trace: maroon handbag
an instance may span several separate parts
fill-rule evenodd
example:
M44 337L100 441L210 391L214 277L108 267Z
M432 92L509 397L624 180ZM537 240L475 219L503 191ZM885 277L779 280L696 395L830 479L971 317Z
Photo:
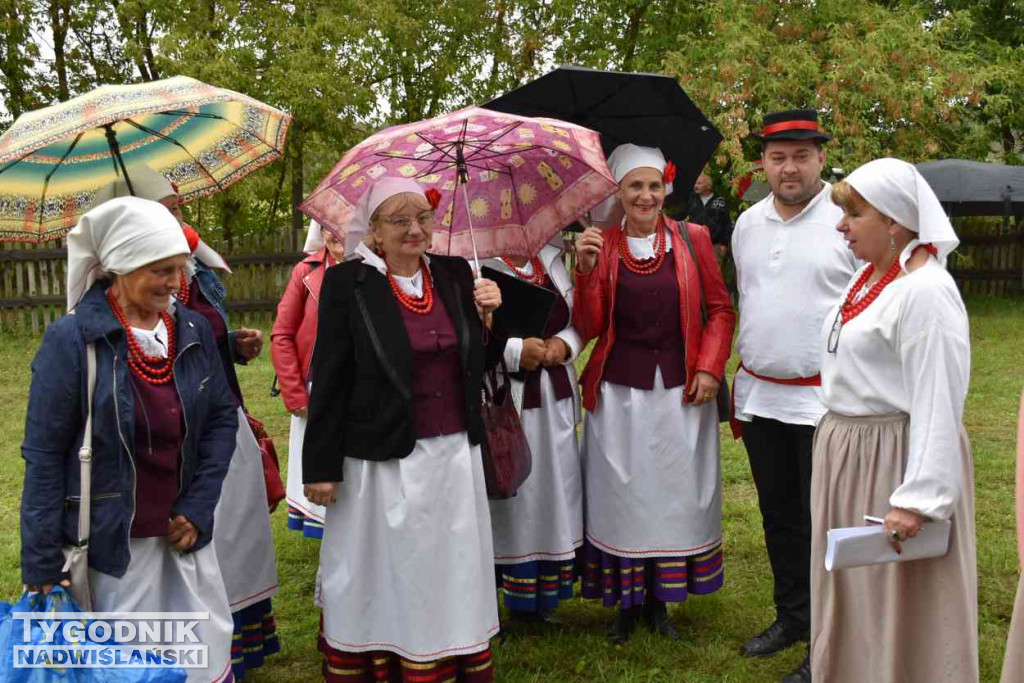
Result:
M502 359L503 384L499 387L497 383L496 371L492 369L483 383L483 401L481 413L485 428L485 439L481 446L487 494L490 499L505 499L513 497L528 477L532 468L532 454L511 395L511 382L506 365Z
M249 425L260 447L265 485L269 509L273 512L280 501L286 497L286 492L280 472L280 468L275 446L264 425L245 410L245 415Z

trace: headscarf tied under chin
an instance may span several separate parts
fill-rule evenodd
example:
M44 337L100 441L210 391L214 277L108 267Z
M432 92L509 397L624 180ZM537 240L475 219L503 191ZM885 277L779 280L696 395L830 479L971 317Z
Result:
M358 202L356 210L345 232L345 254L352 254L362 240L370 232L370 219L380 206L388 199L398 194L411 193L425 196L425 189L421 184L411 178L399 178L385 177L375 182L363 195Z
M136 197L119 197L107 201L86 213L67 237L68 263L67 288L67 309L72 311L96 280L106 274L124 275L147 265L170 257L190 254L189 246L177 220L165 207L156 202Z
M655 147L646 147L628 143L617 146L607 158L608 165L617 183L621 183L624 178L632 171L638 168L653 168L663 175L668 164L661 150ZM592 210L592 218L596 224L609 225L618 222L617 218L622 215L621 202L617 194L613 194ZM665 196L673 193L673 186L671 182L665 182Z
M939 200L926 180L912 164L893 158L882 158L863 164L844 179L876 210L917 234L920 243L934 245L939 262L945 267L947 256L959 245L959 240ZM904 267L910 252L905 251L901 256L901 263Z

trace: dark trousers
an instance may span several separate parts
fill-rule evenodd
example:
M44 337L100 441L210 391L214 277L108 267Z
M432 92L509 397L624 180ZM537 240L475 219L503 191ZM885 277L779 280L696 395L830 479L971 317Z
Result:
M810 496L814 427L784 423L776 420L754 417L752 422L744 423L743 440L747 451L753 477L758 493L767 549L774 579L774 599L779 619L795 627L808 629L810 622L810 575L811 531Z

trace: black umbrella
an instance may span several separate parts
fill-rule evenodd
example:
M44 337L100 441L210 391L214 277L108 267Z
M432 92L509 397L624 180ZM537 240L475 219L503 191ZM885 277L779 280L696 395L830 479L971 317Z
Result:
M972 216L993 215L997 216L1024 215L1024 166L1012 166L955 159L918 163L917 170L924 176L950 216Z
M692 188L697 177L722 139L721 134L690 99L674 78L656 74L611 72L573 66L563 66L483 105L487 109L520 115L560 119L601 132L604 153L609 154L618 145L628 143L659 148L677 167L675 186L686 195Z

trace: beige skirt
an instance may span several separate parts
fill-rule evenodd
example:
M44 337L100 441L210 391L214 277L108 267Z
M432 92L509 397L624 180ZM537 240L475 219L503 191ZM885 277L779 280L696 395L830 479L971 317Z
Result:
M902 481L907 458L909 420L905 414L859 418L843 417L830 412L821 421L815 434L811 498L812 518L812 564L811 669L814 683L975 683L979 680L977 594L974 509L974 483L971 450L965 433L961 429L962 494L953 516L949 553L943 558L870 566L827 572L824 566L828 529L864 525L863 515L884 516L890 510L889 497Z
M1001 683L1019 683L1024 680L1024 574L1022 574L1018 587L1012 619L1007 641L1002 673Z

